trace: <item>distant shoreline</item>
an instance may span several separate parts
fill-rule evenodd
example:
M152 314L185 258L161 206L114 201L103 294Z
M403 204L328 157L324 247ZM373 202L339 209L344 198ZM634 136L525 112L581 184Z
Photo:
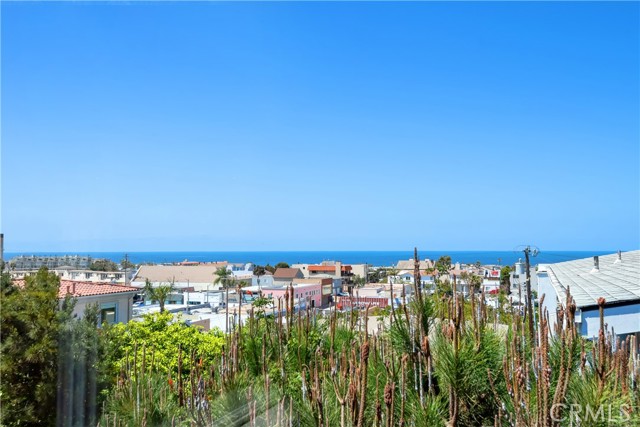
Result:
M290 264L301 263L317 263L327 260L336 260L351 264L367 263L376 266L387 266L396 264L398 261L413 258L413 251L408 251L206 251L116 252L5 252L4 257L7 261L19 255L54 256L59 255L73 255L90 256L94 258L104 258L117 262L121 261L127 253L130 261L136 264L147 263L171 263L180 262L185 260L202 262L225 261L239 263L244 261L262 265L269 264L273 265L279 262L286 262ZM511 265L523 257L523 253L513 251L418 251L419 257L423 259L428 258L434 260L444 255L451 256L452 262L473 263L479 261L484 265ZM538 256L532 259L532 264L561 262L607 254L616 252L615 251L590 250L586 251L541 251Z

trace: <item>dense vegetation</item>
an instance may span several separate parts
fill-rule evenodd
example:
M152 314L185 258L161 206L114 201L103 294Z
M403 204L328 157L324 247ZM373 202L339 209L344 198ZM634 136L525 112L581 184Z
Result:
M110 272L119 270L117 264L110 260L106 259L97 259L92 262L89 268L94 271L99 271Z
M536 426L577 425L576 416L581 416L581 426L638 425L640 397L638 382L640 375L634 341L614 342L602 321L600 337L593 343L580 338L574 326L575 306L570 298L551 339L545 313L537 311L536 336L530 337L527 322L519 313L494 310L486 305L484 295L475 293L469 301L443 293L428 296L418 293L409 304L376 317L372 309L321 316L309 310L294 314L292 298L274 302L287 314L280 317L266 317L263 311L251 313L245 324L236 326L231 334L205 333L179 323L170 323L170 314L157 314L136 322L90 330L90 312L84 322L66 319L62 306L47 315L49 320L56 318L65 325L74 324L75 344L93 338L97 343L73 353L75 360L65 356L65 372L74 364L95 369L86 383L85 394L91 396L90 387L97 391L95 401L66 400L60 409L80 424L74 414L89 414L105 426L177 425L444 426ZM57 370L54 341L61 332L43 332L43 325L35 329L26 345L5 339L6 322L19 322L20 316L28 318L34 307L23 304L6 318L3 301L2 425L46 424L47 418L36 418L38 412L54 414L56 400L50 396L46 407L31 408L23 423L17 410L6 413L5 409L27 404L39 387L55 391ZM33 357L30 348L47 342L48 366L35 357L39 378L20 376L10 371ZM8 295L53 287L53 278L43 271L22 291L6 285ZM367 333L367 324L377 322L376 334Z

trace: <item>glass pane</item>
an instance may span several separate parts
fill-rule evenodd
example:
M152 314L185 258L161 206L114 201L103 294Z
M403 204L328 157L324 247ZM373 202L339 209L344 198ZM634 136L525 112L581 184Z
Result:
M107 308L101 310L101 320L103 323L106 322L110 324L111 324L115 323L116 319L116 313L115 308Z

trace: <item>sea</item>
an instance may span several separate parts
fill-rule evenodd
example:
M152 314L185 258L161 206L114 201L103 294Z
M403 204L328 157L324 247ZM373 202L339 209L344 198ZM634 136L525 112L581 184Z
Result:
M280 262L285 262L289 264L302 263L318 263L329 260L341 261L342 263L355 264L365 263L375 266L389 266L394 265L400 260L413 259L413 251L220 251L214 252L192 251L139 252L6 252L4 256L5 260L21 255L55 256L60 255L87 255L93 258L105 258L119 263L127 254L130 261L135 264L148 263L158 264L180 262L187 260L202 262L225 261L233 263L245 263L249 262L260 265L274 265ZM453 263L474 263L479 262L484 265L513 265L520 259L524 260L524 255L522 251L419 251L419 258L435 260L442 256L447 255L451 257ZM616 251L541 251L531 258L532 265L554 263L613 253Z

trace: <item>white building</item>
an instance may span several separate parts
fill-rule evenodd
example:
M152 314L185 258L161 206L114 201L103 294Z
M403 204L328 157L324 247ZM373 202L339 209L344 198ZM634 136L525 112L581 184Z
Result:
M272 286L274 285L274 281L273 274L267 271L262 275L258 276L254 275L252 277L251 285L259 288L262 286Z
M227 270L230 271L234 278L239 279L244 279L251 278L253 275L254 265L251 263L231 263L227 265Z
M567 290L571 294L577 307L575 320L580 334L590 339L598 336L600 326L598 301L601 297L605 299L604 311L605 321L609 332L613 332L622 339L629 335L636 335L636 342L640 342L640 251L627 252L552 264L540 265L537 274L539 299L545 294L543 307L548 310L551 330L557 321L557 308L566 304Z
M56 274L61 280L98 283L126 284L125 271L111 271L111 272L87 270L79 270L69 266L64 266L49 270ZM12 279L22 279L27 276L37 275L38 270L15 270L10 272ZM128 272L129 276L133 275L130 269Z
M74 307L73 314L78 317L83 317L86 307L93 304L98 304L100 315L99 323L127 323L132 317L132 308L134 295L140 291L137 288L107 283L79 282L75 281L61 281L59 288L58 297L61 301L68 295L76 299L76 303ZM24 280L14 280L13 283L18 286L24 286Z
M14 270L36 270L42 267L46 267L52 269L64 266L70 266L76 269L88 269L92 262L92 258L88 256L70 255L56 256L22 255L15 257L8 262L9 269Z

